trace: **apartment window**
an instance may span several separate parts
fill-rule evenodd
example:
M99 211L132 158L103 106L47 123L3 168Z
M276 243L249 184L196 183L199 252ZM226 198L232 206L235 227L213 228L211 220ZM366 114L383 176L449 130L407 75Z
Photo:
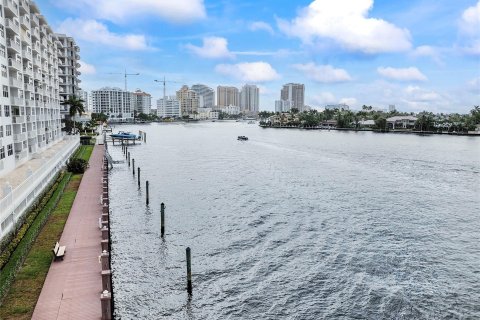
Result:
M5 147L1 147L0 150L0 160L4 159L5 157Z
M5 46L0 44L0 55L4 57L6 57L6 50Z
M1 75L6 78L7 77L8 77L7 71L7 67L6 66L2 64L1 67Z
M3 38L5 38L5 34L4 27L3 25L0 25L0 36Z
M10 106L6 105L4 107L4 117L10 117Z
M3 138L4 133L3 132L3 126L0 126L0 138Z
M8 86L3 86L3 97L9 97L9 93Z
M5 134L7 137L12 135L12 126L10 125L6 125L6 132Z
M8 146L7 144L7 155L9 156L13 155L13 144L9 144Z

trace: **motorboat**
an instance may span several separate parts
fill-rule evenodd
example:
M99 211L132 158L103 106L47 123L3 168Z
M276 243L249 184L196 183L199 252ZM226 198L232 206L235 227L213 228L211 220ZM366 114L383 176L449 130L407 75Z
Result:
M119 131L118 133L112 134L110 136L115 139L137 139L140 137L138 137L134 134L130 132Z
M244 136L238 136L237 140L243 141L247 141L248 139L248 137Z

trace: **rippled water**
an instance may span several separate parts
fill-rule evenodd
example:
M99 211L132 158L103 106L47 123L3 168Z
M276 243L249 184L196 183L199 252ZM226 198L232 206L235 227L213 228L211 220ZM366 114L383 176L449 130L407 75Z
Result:
M115 306L117 319L480 319L480 139L470 137L391 135L367 133L262 129L253 124L213 123L154 125L120 128L120 130L147 131L147 144L129 148L133 157L142 170L142 188L138 189L136 180L127 164L116 165L111 174L111 204ZM190 301L186 292L185 249L188 245L192 248L193 296ZM160 202L166 203L166 236L164 242L160 237ZM151 206L145 207L145 179L150 181ZM121 158L121 147L110 148L116 158ZM249 142L236 141L237 135L248 135Z

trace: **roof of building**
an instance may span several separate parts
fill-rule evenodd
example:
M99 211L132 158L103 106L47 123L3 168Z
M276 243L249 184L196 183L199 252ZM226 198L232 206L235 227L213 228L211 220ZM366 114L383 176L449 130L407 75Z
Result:
M393 117L387 118L387 122L391 122L402 121L406 120L409 121L416 121L417 119L417 117L411 116L395 116Z

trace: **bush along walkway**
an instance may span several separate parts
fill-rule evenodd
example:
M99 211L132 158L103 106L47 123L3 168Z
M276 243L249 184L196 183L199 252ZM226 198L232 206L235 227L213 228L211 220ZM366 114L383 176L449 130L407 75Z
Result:
M80 174L63 173L33 211L38 213L28 215L26 222L17 234L21 239L12 241L18 243L13 253L8 254L6 250L0 258L0 263L5 262L0 274L0 295L3 299L0 304L0 319L30 319L50 266L53 257L52 250L55 243L60 238L82 178ZM81 150L83 149L94 149L90 146L81 146L74 156L75 157L82 153L89 156L92 150ZM41 203L45 203L42 209Z

